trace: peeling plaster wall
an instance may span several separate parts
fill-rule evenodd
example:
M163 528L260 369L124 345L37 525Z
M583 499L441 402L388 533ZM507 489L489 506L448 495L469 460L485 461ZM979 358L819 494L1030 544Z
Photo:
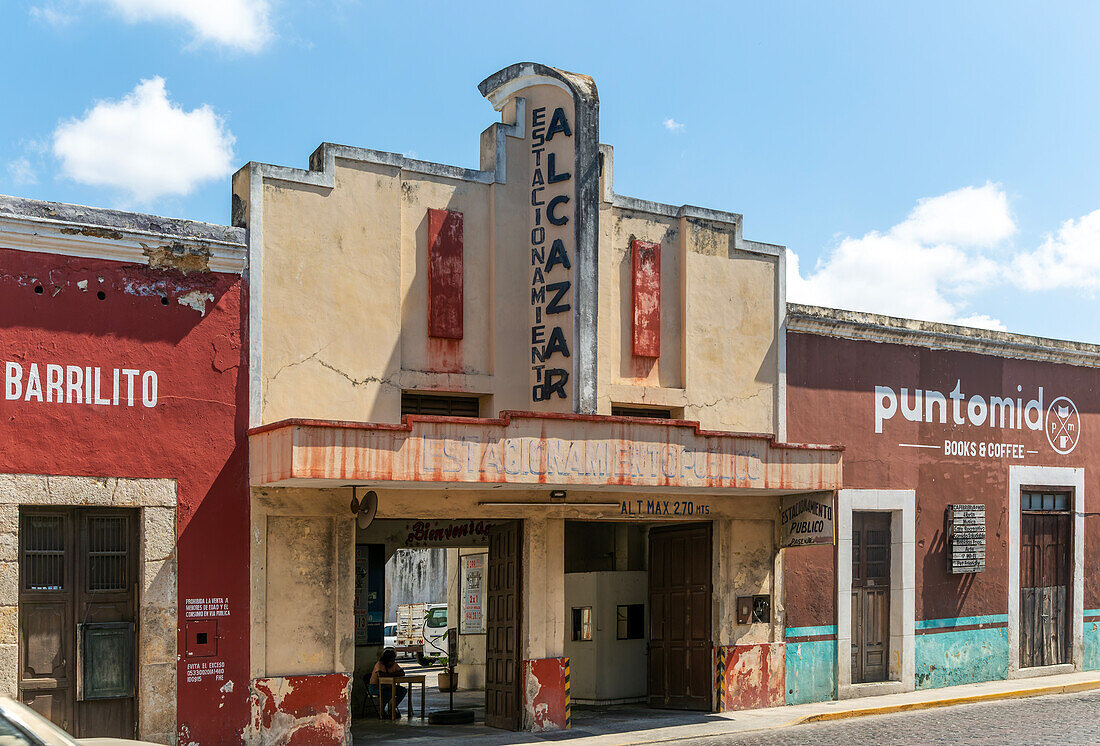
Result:
M17 475L2 490L7 504L130 505L142 508L143 571L139 689L150 693L139 709L139 737L159 741L233 742L249 723L246 686L222 691L227 682L247 681L248 599L246 409L245 283L240 274L193 267L185 257L198 253L224 264L228 237L244 240L240 231L133 214L2 198L0 212L0 360L29 366L53 364L100 367L109 399L113 368L156 371L159 397L154 407L126 405L124 389L118 405L40 402L28 397L0 400L0 441L5 442L4 471ZM224 680L187 681L186 664L176 662L185 649L184 628L175 617L187 598L227 598L230 614L217 619L218 660L225 663ZM166 251L152 267L139 247L142 240L150 246L185 245L185 249ZM179 304L178 300L196 291L205 297L202 310ZM81 224L59 231L56 221L81 220ZM123 261L87 257L85 253L128 257ZM36 250L4 249L9 239ZM174 240L156 232L170 229L181 232ZM107 226L86 225L100 219Z
M253 490L252 572L253 580L252 656L252 678L338 673L351 675L354 669L354 630L353 623L355 522L346 504L347 494L342 490Z
M523 698L523 708L522 729L526 731L539 732L562 730L570 728L571 712L569 674L569 663L567 658L547 658L549 659L524 660L522 668Z
M339 674L319 676L297 676L258 679L253 681L250 688L251 723L246 742L258 746L344 746L351 743L351 717L350 706L351 676Z
M397 621L396 609L399 605L411 603L447 603L447 553L445 549L426 548L422 549L398 549L388 560L386 566L386 622ZM456 614L451 620L458 620Z
M719 709L723 711L764 708L779 706L785 703L784 681L785 671L785 646L781 643L739 645L719 648L717 652L718 670L718 693Z

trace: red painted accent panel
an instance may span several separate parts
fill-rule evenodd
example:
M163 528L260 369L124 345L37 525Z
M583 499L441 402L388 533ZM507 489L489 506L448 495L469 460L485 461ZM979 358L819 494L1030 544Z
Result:
M186 599L225 599L229 615L217 615L216 654L200 660L224 663L224 675L187 676L188 667L198 662L184 658L177 664L177 729L180 743L235 743L249 724L249 510L247 480L247 309L245 284L240 275L150 268L145 265L0 248L0 381L10 388L0 399L0 441L3 445L2 471L15 473L176 480L179 625L169 630L140 620L142 634L175 634L181 656L187 648L186 629L198 619L185 617ZM85 377L92 370L91 402L86 387L63 391L64 400L46 386L54 365ZM21 370L19 398L7 362ZM125 370L136 370L131 404ZM155 373L156 395L154 400L150 375L142 397L145 372ZM118 397L114 385L116 370L120 371Z
M719 704L722 711L765 708L785 705L785 645L781 643L764 643L758 644L729 646L724 648L725 667Z
M252 682L250 696L253 735L260 743L284 746L343 746L349 742L351 677L345 674L326 674L257 679Z
M437 338L458 339L463 338L463 213L455 211L428 209L429 252L428 257L428 336Z
M569 658L550 658L523 661L524 703L524 729L536 732L570 729Z
M633 315L632 352L636 357L656 358L660 357L660 327L661 323L660 310L660 244L636 240L632 240L632 293Z

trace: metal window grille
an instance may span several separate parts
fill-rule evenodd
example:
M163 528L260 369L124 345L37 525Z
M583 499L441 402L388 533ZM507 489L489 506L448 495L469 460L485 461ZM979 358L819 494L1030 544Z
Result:
M637 417L661 419L672 419L672 414L671 410L667 409L612 405L611 416Z
M65 583L65 562L66 558L64 520L63 516L49 515L23 516L21 530L24 547L23 559L24 577L24 586L26 590L63 590Z
M401 402L401 415L412 414L463 417L480 417L479 398L472 396L464 396L445 394L433 394L414 392L403 392Z
M89 517L87 525L88 539L87 591L125 591L128 585L128 542L127 519L123 516L103 516L101 517Z
M1070 510L1070 494L1065 492L1024 492L1022 496L1021 507L1023 511L1034 512L1066 512Z

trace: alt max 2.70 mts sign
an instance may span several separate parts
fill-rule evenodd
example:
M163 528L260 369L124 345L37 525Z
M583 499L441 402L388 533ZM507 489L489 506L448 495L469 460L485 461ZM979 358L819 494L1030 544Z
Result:
M1041 452L1037 448L1049 447L1056 454L1067 455L1075 451L1081 436L1081 418L1075 403L1065 395L1050 396L1041 385L1031 392L1018 385L1012 393L969 392L959 379L950 391L874 386L874 425L876 434L884 434L891 419L945 425L950 431L933 442L899 443L901 447L936 449L947 455L973 458L1022 459ZM1046 437L1041 441L1031 434L1043 432Z

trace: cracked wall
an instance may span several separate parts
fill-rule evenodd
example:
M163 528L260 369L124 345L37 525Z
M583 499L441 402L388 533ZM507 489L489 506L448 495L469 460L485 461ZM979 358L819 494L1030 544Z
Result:
M262 337L254 379L253 426L294 418L383 422L398 422L402 390L441 391L479 395L484 417L506 410L562 411L569 400L532 401L533 332L532 259L529 253L532 203L532 159L524 121L512 121L525 108L511 99L502 105L503 119L482 134L482 171L418 162L365 150L325 144L311 157L309 172L257 164L234 175L234 222L249 225L253 280L260 283L262 301L254 331ZM784 307L781 247L743 240L740 215L686 206L674 207L613 194L611 147L600 145L598 210L576 230L595 234L598 266L574 277L566 327L576 338L570 359L575 378L594 338L595 372L585 367L585 391L595 375L595 413L609 415L613 404L663 408L676 417L699 420L706 429L781 434L782 353L778 338ZM428 209L462 213L463 319L461 340L428 336ZM631 241L635 239L661 244L660 354L655 358L632 355ZM535 84L524 94L536 100L540 88L560 89ZM579 266L588 259L579 253L571 259Z

